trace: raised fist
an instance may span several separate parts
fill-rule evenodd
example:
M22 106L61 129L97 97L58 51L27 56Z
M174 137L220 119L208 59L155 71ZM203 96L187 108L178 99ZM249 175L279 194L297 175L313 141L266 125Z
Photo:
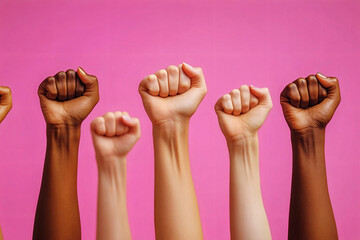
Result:
M97 77L87 74L80 66L77 71L72 70L68 70L65 72L60 72L53 76L47 78L40 84L38 92L40 100L41 107L45 120L48 125L80 125L92 110L99 100L98 85Z
M339 85L338 80L333 77L327 77L319 73L315 75L309 75L306 79L300 78L293 82L287 85L281 94L281 103L284 115L291 131L302 133L315 128L325 128L332 117L341 100Z
M131 150L140 137L141 133L139 120L136 118L132 118L125 112L108 112L102 117L98 117L93 120L91 124L91 130L96 156L98 163L103 163L101 161L111 161L111 159L116 159L120 157L126 157L127 153Z
M10 88L0 86L0 123L2 122L12 107L12 99L11 92Z
M268 88L258 88L253 86L249 87L248 85L243 85L238 89L234 89L228 94L223 95L217 102L215 105L215 110L217 114L220 127L227 141L234 142L243 138L251 136L257 133L258 130L264 122L268 114L272 108L272 102Z
M142 98L144 107L150 119L154 125L169 121L188 121L193 114L204 97L207 91L205 80L201 68L191 66L184 63L177 67L172 65L165 70L163 69L155 73L144 78L139 85L139 92Z

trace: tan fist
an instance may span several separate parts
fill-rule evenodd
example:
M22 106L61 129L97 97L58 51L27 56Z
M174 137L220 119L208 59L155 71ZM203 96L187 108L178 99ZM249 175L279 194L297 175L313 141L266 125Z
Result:
M102 116L103 117L98 117L93 120L91 124L91 130L96 156L99 164L105 163L114 159L125 157L139 139L141 134L139 120L136 118L131 118L128 113L124 112L109 112Z
M215 106L215 110L217 114L220 127L227 141L235 142L244 138L254 136L265 120L272 107L272 102L268 88L258 88L253 86L249 87L248 85L243 85L238 89L234 89L228 94L223 95L217 102Z
M154 74L148 76L142 80L139 86L139 92L142 98L144 107L150 119L154 125L169 121L188 121L195 111L205 95L207 90L203 73L201 68L191 66L184 63L177 67L172 65L165 70L164 69L160 70Z

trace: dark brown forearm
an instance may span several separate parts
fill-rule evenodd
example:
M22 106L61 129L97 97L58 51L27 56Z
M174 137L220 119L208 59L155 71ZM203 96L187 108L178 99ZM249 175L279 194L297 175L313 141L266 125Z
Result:
M301 134L293 132L291 136L293 153L293 168L291 198L289 220L289 239L337 239L337 233L335 221L328 191L326 173L324 146L325 144L325 129L315 129Z
M80 136L80 126L69 126L51 127L47 126L47 147L41 187L37 208L34 226L34 239L81 239L80 221L77 194L77 172L78 152Z

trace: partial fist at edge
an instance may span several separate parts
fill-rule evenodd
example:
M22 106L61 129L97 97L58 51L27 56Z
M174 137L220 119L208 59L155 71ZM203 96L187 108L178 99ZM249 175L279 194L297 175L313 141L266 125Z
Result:
M12 98L11 89L8 87L0 86L0 123L3 121L11 109L12 107Z

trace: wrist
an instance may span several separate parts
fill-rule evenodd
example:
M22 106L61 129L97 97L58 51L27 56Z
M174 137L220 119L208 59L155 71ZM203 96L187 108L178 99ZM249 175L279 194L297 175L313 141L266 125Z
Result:
M169 135L169 134L173 135L174 133L176 134L178 133L183 134L188 132L189 124L189 119L183 119L181 120L167 120L155 123L153 123L153 129L154 133L156 132L161 133L164 135Z
M319 140L324 139L325 135L325 128L308 128L299 131L298 129L297 131L291 130L291 138L293 142L295 141L297 142L308 141L312 139L314 140L313 144L316 144Z
M62 125L47 124L46 127L47 133L58 135L75 135L80 134L81 126L82 125L66 125L60 124Z
M96 160L97 158L98 171L99 175L100 175L112 177L118 178L117 177L125 174L126 173L126 169L127 163L126 156L113 156L104 158L102 157L98 157L97 155Z
M46 132L48 142L49 144L49 141L53 144L66 146L66 149L76 146L78 147L78 144L80 140L80 134L81 130L80 126L62 125L47 125Z
M257 132L249 132L244 134L228 137L226 137L227 144L229 148L234 149L239 148L237 147L242 147L248 144L258 143L258 136Z
M306 127L308 128L300 129L296 129L298 130L292 129L290 129L291 133L291 136L302 138L307 138L312 137L316 135L324 135L325 133L325 128L311 127Z
M167 128L175 126L189 125L190 118L176 118L174 119L169 119L158 121L153 121L152 123L153 127L162 128Z
M325 129L317 128L312 128L305 131L291 131L291 138L293 153L293 158L296 162L298 160L305 159L311 162L325 159L324 158L325 138Z
M241 176L250 180L255 180L257 183L259 179L259 147L257 134L252 136L248 136L243 138L239 138L236 142L228 142L228 146L230 159L230 165L231 171L237 171L237 174L241 174Z

